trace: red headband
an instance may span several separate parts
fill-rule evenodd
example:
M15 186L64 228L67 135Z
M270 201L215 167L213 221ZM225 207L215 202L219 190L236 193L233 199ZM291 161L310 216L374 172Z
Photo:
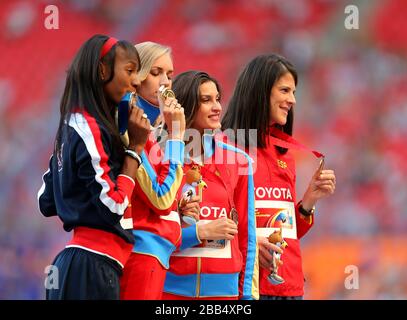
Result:
M100 59L102 59L110 50L118 41L116 38L110 37L104 44L101 50Z

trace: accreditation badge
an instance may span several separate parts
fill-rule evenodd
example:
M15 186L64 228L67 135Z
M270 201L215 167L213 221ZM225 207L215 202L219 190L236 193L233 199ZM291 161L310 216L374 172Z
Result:
M297 234L295 212L295 207L293 202L286 201L264 200L256 200L255 204L256 210L256 231L257 235L267 237L273 232L282 228L284 236L284 238L297 239Z
M218 240L205 240L203 243L202 247L209 248L218 249L222 249L226 247L226 241L225 239L222 239Z
M175 251L172 255L174 256L195 257L220 258L231 258L231 240L220 239L222 240L203 240L202 243L196 246L179 251ZM204 220L200 219L197 223L202 224L211 222L213 220Z

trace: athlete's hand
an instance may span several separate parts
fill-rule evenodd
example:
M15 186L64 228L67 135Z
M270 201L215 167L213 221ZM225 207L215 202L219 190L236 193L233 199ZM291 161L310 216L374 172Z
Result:
M193 217L196 221L199 221L200 209L199 200L201 199L197 196L193 196L190 201L186 202L187 201L181 201L179 208L179 212L181 215L185 215Z
M257 241L259 249L259 262L260 266L268 270L273 271L272 266L273 256L271 251L274 251L281 254L284 253L282 249L276 245L269 242L267 238L262 236L257 236ZM278 267L284 263L280 260L276 260L277 264L277 268Z
M147 117L143 117L144 111L140 107L134 106L129 113L128 129L129 141L129 149L136 151L139 155L143 151L149 135L150 133L150 123Z
M336 178L335 174L333 170L321 170L317 169L312 178L306 191L303 196L302 205L305 210L311 210L316 203L320 199L331 195L335 192L336 182Z
M233 236L238 233L237 225L233 220L223 217L214 220L208 223L198 223L198 235L201 240L219 240L224 239L231 240L235 237Z
M172 97L167 97L164 101L159 92L158 97L160 106L160 110L165 123L167 125L168 135L168 139L174 139L183 140L185 131L185 124L186 126L185 119L184 108L178 103L177 99Z

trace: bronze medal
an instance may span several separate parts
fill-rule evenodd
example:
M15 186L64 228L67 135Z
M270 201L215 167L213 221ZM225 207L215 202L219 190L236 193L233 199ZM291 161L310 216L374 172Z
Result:
M237 210L233 207L230 212L229 216L231 220L233 220L237 225L238 223L238 214Z
M322 157L321 161L320 159L319 169L318 167L318 172L321 173L324 168L325 158L326 157Z

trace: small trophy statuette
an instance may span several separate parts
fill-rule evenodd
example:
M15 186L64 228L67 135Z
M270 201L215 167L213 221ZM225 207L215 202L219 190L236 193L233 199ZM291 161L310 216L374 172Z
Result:
M274 251L270 251L273 257L272 264L273 269L268 278L271 284L276 285L278 285L283 283L286 281L279 275L278 274L278 267L277 263L280 259L281 258L281 254ZM282 228L280 228L281 229L275 231L269 235L268 240L270 243L274 244L283 249L287 247L288 245L282 236Z
M199 166L193 166L185 174L186 178L186 182L182 189L182 196L180 202L180 206L182 206L186 203L190 201L196 194L196 187L198 187L198 195L200 199L199 202L203 201L202 200L202 189L207 187L206 183L202 180L202 176L200 172ZM183 215L182 220L186 223L190 225L196 224L197 221L192 217L188 215Z

